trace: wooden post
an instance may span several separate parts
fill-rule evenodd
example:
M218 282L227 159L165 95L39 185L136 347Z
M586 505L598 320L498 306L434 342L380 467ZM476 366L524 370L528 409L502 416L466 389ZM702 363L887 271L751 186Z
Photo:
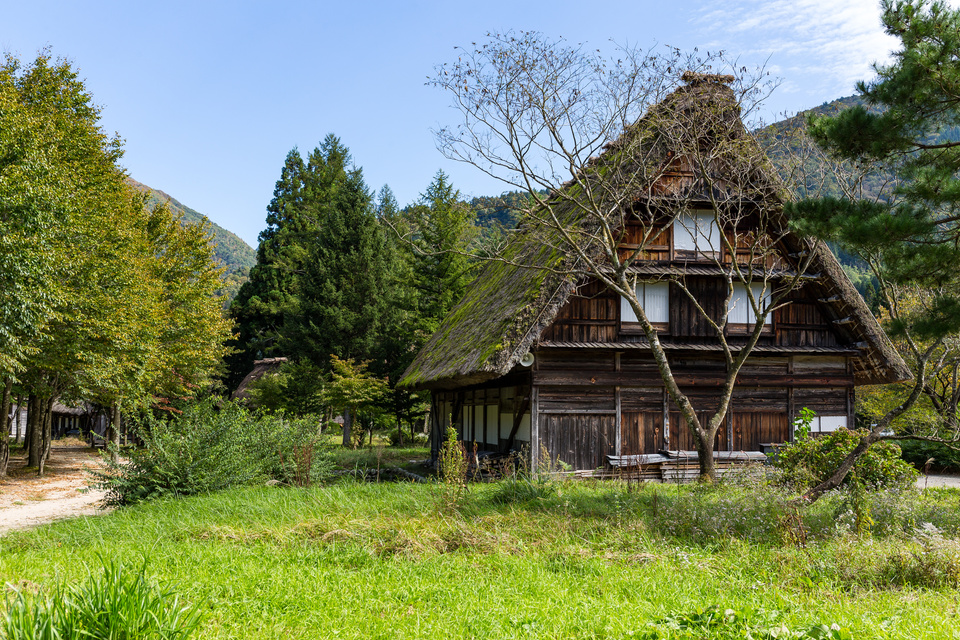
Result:
M622 429L621 406L621 387L616 385L615 390L615 455L619 456L622 455Z
M621 402L621 386L615 386L615 408L616 412L615 419L615 455L619 456L622 455L622 425ZM615 370L618 374L621 370L621 352L616 352L614 360Z
M669 408L669 395L665 387L662 392L663 398L663 434L664 450L670 450L670 431Z
M794 387L790 386L787 390L788 394L788 419L789 439L790 443L794 441L794 431L793 426L796 414L794 395Z
M439 393L431 391L431 398L430 423L431 460L434 461L438 459L442 440L442 423L441 408L443 404Z
M856 429L855 421L856 419L855 408L855 387L850 387L847 391L847 429Z
M531 457L531 470L534 475L539 473L540 454L539 425L539 416L538 387L532 384L530 394L530 435Z

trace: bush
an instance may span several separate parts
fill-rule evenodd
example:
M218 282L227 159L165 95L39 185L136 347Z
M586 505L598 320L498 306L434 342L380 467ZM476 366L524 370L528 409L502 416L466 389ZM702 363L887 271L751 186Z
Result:
M960 470L960 453L942 444L938 443L914 440L902 440L900 444L903 459L919 469L924 468L928 460L933 459L933 466L947 470Z
M59 585L49 594L18 591L5 597L5 615L0 621L0 639L9 640L184 640L195 635L200 622L199 611L181 605L173 592L159 588L148 581L143 572L129 573L122 566L110 563L104 566L102 573L89 575L85 582L67 587Z
M404 433L401 444L401 439L400 435L396 429L392 429L389 433L388 439L391 446L401 446L424 447L429 445L429 436L422 433L415 433L412 442L408 434Z
M826 479L836 470L844 458L856 447L864 432L854 430L840 429L828 435L817 437L799 435L794 443L787 443L780 448L772 464L780 471L780 482L798 490L814 486ZM918 473L901 458L901 449L889 441L881 441L871 446L858 460L851 473L867 486L873 489L900 488L914 484ZM849 475L845 482L851 479Z
M327 456L319 454L316 447L318 433L316 422L309 420L288 420L280 416L264 416L252 414L237 404L226 402L218 405L208 400L189 407L179 416L165 421L148 416L135 428L143 446L125 452L128 460L117 463L107 461L104 471L91 471L97 487L107 491L105 503L118 506L161 497L193 495L269 479L303 486L332 473L332 464Z

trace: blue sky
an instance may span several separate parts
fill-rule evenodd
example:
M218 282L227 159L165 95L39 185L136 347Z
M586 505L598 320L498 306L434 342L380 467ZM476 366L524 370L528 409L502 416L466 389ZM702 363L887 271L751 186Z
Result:
M103 110L102 126L126 139L125 165L133 178L166 192L255 245L285 154L296 145L305 154L332 131L348 146L373 191L388 183L402 206L415 200L440 168L466 196L498 194L503 188L471 167L450 162L436 150L431 130L456 120L445 94L424 84L436 65L454 59L456 45L468 46L491 30L531 30L604 49L610 42L725 50L747 65L766 64L783 82L767 103L770 115L801 110L852 93L855 80L869 76L871 62L886 59L895 42L882 33L876 0L731 0L721 3L702 0L609 0L592 9L582 1L525 2L521 0L466 3L413 0L406 2L213 2L180 0L131 2L3 0L0 49L30 60L43 47L72 60Z

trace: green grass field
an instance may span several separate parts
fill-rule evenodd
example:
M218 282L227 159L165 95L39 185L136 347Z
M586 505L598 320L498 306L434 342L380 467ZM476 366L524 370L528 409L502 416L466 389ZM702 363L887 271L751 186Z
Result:
M344 483L308 489L254 487L180 500L170 499L0 537L0 580L29 587L75 581L110 557L136 567L146 562L147 574L204 610L203 638L641 638L652 622L673 614L691 613L711 606L756 612L754 617L799 631L820 623L848 628L854 638L959 638L960 556L956 542L958 494L946 491L915 498L913 512L896 515L887 504L874 506L874 517L885 534L862 538L844 531L841 498L827 499L804 515L806 545L798 546L796 524L748 489L705 490L667 486L636 488L617 483L555 483L510 493L501 485L474 485L463 498L442 485ZM915 534L918 515L938 520L942 535ZM693 635L676 637L747 637L738 635Z

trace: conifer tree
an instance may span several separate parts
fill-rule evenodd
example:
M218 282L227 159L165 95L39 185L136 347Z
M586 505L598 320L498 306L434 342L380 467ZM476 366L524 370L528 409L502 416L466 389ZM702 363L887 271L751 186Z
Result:
M317 233L304 262L297 288L297 308L287 317L282 345L286 353L299 360L306 360L326 370L331 356L367 360L374 356L384 323L391 252L373 209L371 196L358 169L353 169L337 186L332 198L314 204L318 219ZM383 362L373 361L370 370L383 375L385 366Z
M305 163L296 147L289 152L275 187L273 198L267 208L267 228L260 234L256 265L251 270L248 282L242 286L230 308L230 315L237 323L237 337L233 344L235 351L228 359L228 386L233 389L253 366L253 361L260 358L286 354L279 352L285 318L297 309L296 280L303 271L323 217L322 209L335 196L351 162L349 150L331 133L310 153Z
M459 300L473 276L472 264L467 252L476 235L473 211L462 202L459 190L455 189L446 174L440 169L418 202L409 212L415 249L413 260L414 280L419 296L419 312L423 321L423 328L428 335L435 331L439 323Z

